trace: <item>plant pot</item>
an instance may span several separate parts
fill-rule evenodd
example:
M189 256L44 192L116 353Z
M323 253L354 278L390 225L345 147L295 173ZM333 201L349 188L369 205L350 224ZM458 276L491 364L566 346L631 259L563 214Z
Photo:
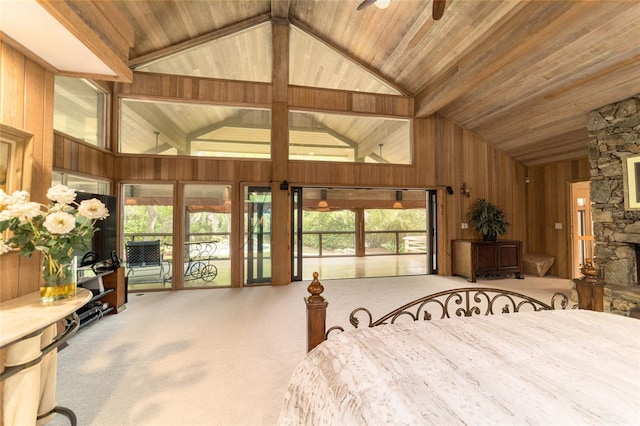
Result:
M61 262L48 256L44 256L43 267L42 271L43 279L40 286L40 295L42 303L48 303L67 298L72 297L76 295L77 272L77 265L75 256L68 264Z
M486 241L493 241L491 242L497 241L497 235L495 234L486 234L484 235L483 236L483 240Z

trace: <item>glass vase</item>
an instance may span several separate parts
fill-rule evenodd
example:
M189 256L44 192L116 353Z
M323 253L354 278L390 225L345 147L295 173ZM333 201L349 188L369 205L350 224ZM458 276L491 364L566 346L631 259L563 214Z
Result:
M44 258L42 271L43 279L40 286L40 295L42 303L47 303L75 296L76 294L77 272L77 260L73 256L69 262L60 262L59 260L46 256Z

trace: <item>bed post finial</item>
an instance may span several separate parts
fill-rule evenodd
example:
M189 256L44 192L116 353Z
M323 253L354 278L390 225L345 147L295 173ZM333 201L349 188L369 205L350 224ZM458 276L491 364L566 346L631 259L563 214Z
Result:
M319 274L317 273L319 272L314 272L313 275L313 279L309 286L307 290L311 294L310 298L314 298L318 296L318 297L323 298L319 295L324 291L324 288L318 279Z
M579 270L584 276L578 279L572 279L575 284L578 297L578 308L583 309L604 312L604 302L603 295L606 284L604 281L599 281L597 277L599 271L593 266L591 258L586 258L583 267Z
M305 300L307 307L307 329L308 351L309 351L325 340L326 326L326 310L328 303L321 295L324 290L324 288L318 279L318 272L313 272L313 280L310 284L307 289L310 294Z

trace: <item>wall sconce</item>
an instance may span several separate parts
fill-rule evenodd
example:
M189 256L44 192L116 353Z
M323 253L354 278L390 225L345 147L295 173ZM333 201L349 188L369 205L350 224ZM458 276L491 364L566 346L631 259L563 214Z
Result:
M466 183L463 183L461 188L460 189L461 194L462 194L467 197L470 197L471 189L471 188L466 186Z
M530 183L530 179L527 175L525 178L525 183L528 183L526 184Z
M280 184L280 190L287 190L289 189L289 185L287 180L283 180Z
M396 191L396 200L394 203L392 207L395 209L401 209L403 208L402 201L402 191Z

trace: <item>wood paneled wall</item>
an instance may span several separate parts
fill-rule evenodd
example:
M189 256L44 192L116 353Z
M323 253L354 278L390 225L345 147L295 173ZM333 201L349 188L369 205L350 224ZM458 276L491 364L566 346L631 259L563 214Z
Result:
M54 75L26 57L5 43L0 42L0 120L4 124L21 129L32 134L33 157L31 187L26 189L30 190L32 201L46 202L46 192L50 185L53 153L53 109ZM0 301L8 300L38 290L41 267L41 257L37 254L28 259L15 253L0 255Z
M115 178L120 181L207 181L233 184L237 192L245 182L278 184L285 179L293 186L321 186L380 187L439 189L442 208L439 241L440 255L439 272L450 274L450 240L475 237L470 229L461 230L461 222L467 222L466 213L475 199L483 197L503 208L512 224L510 231L505 237L527 241L525 184L526 168L500 151L487 144L475 135L443 117L437 115L422 119L414 119L412 128L414 165L398 165L355 163L332 163L297 161L283 161L282 153L288 153L287 121L286 108L314 109L343 113L360 113L411 118L412 100L403 96L375 95L306 88L288 87L287 102L275 102L273 98L282 99L282 89L263 90L269 85L241 82L226 82L207 79L134 73L133 85L117 84L115 96L119 98L132 96L140 99L211 103L231 103L242 106L263 106L270 103L274 111L272 118L273 137L273 160L246 160L120 155L116 156ZM459 193L459 189L463 182L472 188L472 196L468 198ZM290 246L288 233L280 232L274 238L282 238L281 245ZM281 259L274 259L274 263L289 265L289 252ZM450 185L454 190L454 195L449 195L443 190ZM213 85L211 90L202 91L200 87ZM285 198L274 197L274 210L277 199L284 203Z
M59 132L54 133L53 167L57 170L107 179L113 179L114 173L114 155L109 151L91 145Z
M484 198L505 210L507 219L511 224L508 233L500 238L520 240L527 245L526 223L527 219L525 186L526 168L502 152L487 144L474 134L443 117L437 115L433 117L434 125L434 136L436 140L435 154L431 159L431 165L436 171L437 184L441 186L451 186L454 192L451 196L446 191L442 191L443 212L444 216L439 226L444 240L446 262L440 272L449 275L451 271L451 240L478 238L471 228L461 229L462 223L468 223L468 212L472 204L479 198ZM459 191L463 184L472 189L468 198Z
M120 155L101 150L60 134L52 135L54 76L10 47L2 44L2 122L34 133L33 198L42 201L49 186L52 166L62 170L113 179L117 182L153 181L172 182L217 182L235 185L234 201L240 202L239 190L244 183L271 183L275 185L286 178L291 185L322 185L360 187L388 187L438 189L440 211L438 244L440 252L439 273L450 274L450 240L475 237L471 229L461 229L461 223L466 222L468 209L477 198L483 197L503 208L512 226L505 238L523 240L526 251L550 253L557 258L552 275L568 276L568 180L588 179L589 170L587 161L574 161L527 169L500 151L485 143L473 133L438 115L412 121L414 165L388 165L291 161L275 165L269 160L256 160ZM326 111L333 107L338 112L365 112L398 117L411 109L412 100L403 97L379 95L367 100L362 94L314 90L288 87L287 101L274 102L271 86L259 83L231 82L185 77L135 74L133 85L117 83L115 96L163 100L167 99L197 102L285 108L317 107ZM3 301L38 289L40 259L27 259L11 254L0 257L0 296ZM276 149L286 153L288 137L278 137ZM459 192L463 182L471 189L471 197L466 197ZM555 232L552 225L558 221L567 224L561 233ZM287 113L274 114L274 120L286 119ZM450 185L454 192L451 196L444 190ZM289 263L289 256L274 262ZM286 127L271 123L280 132ZM113 116L115 124L118 118L116 105ZM524 183L527 175L532 179L530 184Z
M525 252L534 253L545 253L555 257L554 265L548 274L565 278L571 278L572 273L571 262L571 221L570 182L590 180L590 166L587 158L581 160L557 162L541 166L531 167L527 170L530 182L527 186L528 233L529 237ZM562 229L555 229L555 223L562 223Z

